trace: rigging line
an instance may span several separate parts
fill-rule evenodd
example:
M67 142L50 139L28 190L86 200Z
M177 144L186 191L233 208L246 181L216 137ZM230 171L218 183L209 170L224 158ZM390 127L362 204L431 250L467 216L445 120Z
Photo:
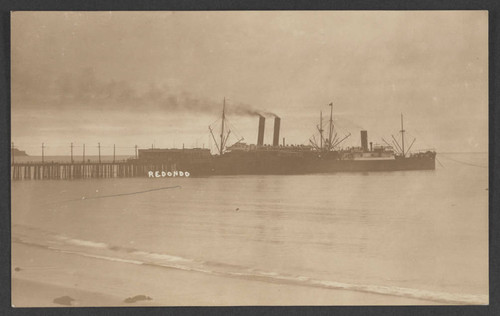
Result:
M414 138L412 142L406 152L406 153L410 153L410 151L412 147L416 140L416 138Z
M216 123L221 119L219 118L216 119L211 123L208 125L212 125Z
M320 135L320 138L324 145L326 143L326 139L327 138L323 137L323 131L325 131L321 129L320 126L317 126L317 129Z
M242 138L236 130L236 128L234 126L231 121L229 121L226 117L226 122L235 137L238 139Z
M390 147L392 147L391 143L390 145L383 137L381 138L384 143L385 143Z
M213 131L211 127L209 125L210 135L211 135L215 145L217 149L217 151L221 151L219 149L219 146L217 142L213 133Z
M139 194L156 191L169 189L180 188L182 187L178 185L176 186L164 187L146 190L127 193L122 193L118 194L101 196L91 197L83 197L80 199L76 199L64 201L65 202L77 201L95 199L106 198L131 195Z
M439 154L443 157L451 160L462 164L467 165L483 168L488 168L487 166L479 165L471 163L458 160L455 159L442 154Z
M229 122L229 124L233 133L233 136L234 134L236 138L239 138L237 139L243 138L239 132L231 122Z
M392 141L392 144L394 145L391 146L393 149L395 153L399 154L403 153L401 151L401 149L399 149L394 141Z
M436 156L436 162L437 160L439 164L442 168L446 168L444 166Z
M318 125L317 125L311 130L309 130L308 135L312 135L302 142L302 144L309 144L309 139L317 134L318 138L322 135L321 134L318 129ZM323 139L325 139L324 136Z
M308 143L306 144L310 143L308 142L311 137L316 135L320 136L320 134L317 128L317 124L313 130L308 132L309 135L312 135L301 143L304 144Z

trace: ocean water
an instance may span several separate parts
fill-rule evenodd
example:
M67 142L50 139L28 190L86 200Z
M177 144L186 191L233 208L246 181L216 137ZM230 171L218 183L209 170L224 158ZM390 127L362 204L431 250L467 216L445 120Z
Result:
M18 181L12 181L12 244L24 243L98 259L161 266L230 278L250 278L262 281L393 295L453 304L488 304L488 154L439 154L436 171L420 171L348 173L282 176L234 176L195 178L148 178Z

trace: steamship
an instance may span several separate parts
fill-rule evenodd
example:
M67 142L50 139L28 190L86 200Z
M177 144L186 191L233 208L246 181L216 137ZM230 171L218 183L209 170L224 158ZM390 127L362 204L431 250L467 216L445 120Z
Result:
M209 131L217 149L217 154L213 155L209 149L200 148L164 149L140 149L138 160L155 166L160 171L188 171L192 176L223 175L281 174L302 174L348 172L392 171L415 170L435 170L436 151L431 150L410 152L415 140L411 142L410 146L405 147L405 133L402 114L401 119L400 141L392 135L392 144L382 138L384 145L368 143L368 134L366 130L361 131L361 146L344 148L339 145L352 134L340 136L334 131L333 116L333 104L330 102L330 116L327 126L323 127L322 113L320 113L320 121L317 127L319 137L313 136L308 145L286 145L284 137L282 144L279 143L281 118L274 116L274 124L273 145L264 145L265 116L259 115L257 144L246 144L242 138L232 145L227 145L228 139L231 132L226 123L226 107L224 99L221 119L221 125L219 137L215 137L214 130L210 125Z

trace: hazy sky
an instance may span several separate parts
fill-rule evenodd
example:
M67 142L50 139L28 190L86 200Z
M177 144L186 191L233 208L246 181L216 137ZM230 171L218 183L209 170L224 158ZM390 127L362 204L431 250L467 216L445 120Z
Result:
M68 154L71 141L77 146L86 143L88 156L99 142L107 148L118 146L117 154L133 154L133 145L162 147L209 146L208 126L220 116L223 98L226 97L233 134L242 137L249 143L256 143L258 118L244 115L239 110L246 108L272 112L282 117L282 135L290 143L307 143L314 132L321 111L326 115L329 102L334 102L335 123L340 134L353 133L345 145L359 145L359 129L367 129L370 141L381 144L381 137L397 136L402 111L409 135L417 138L415 148L435 148L439 151L488 151L488 35L486 11L419 11L409 12L317 11L282 12L12 12L12 139L18 148L39 156L42 141L47 146L46 155ZM267 119L265 142L272 143L272 119Z

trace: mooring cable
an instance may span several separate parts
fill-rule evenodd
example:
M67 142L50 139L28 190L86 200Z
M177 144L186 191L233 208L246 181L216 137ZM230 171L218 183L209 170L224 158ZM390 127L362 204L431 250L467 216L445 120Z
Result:
M437 160L439 164L442 168L446 168L444 166L436 156L436 162Z
M177 185L178 186L173 186L157 188L141 191L132 192L126 193L122 193L110 195L97 196L93 197L83 197L79 199L74 199L65 201L65 202L76 201L86 200L95 199L107 198L114 197L123 196L140 194L150 192L169 189L181 188L181 186Z
M473 163L461 161L447 156L442 154L440 154L440 156L462 164L477 167L484 168L488 168L487 166L474 164Z

